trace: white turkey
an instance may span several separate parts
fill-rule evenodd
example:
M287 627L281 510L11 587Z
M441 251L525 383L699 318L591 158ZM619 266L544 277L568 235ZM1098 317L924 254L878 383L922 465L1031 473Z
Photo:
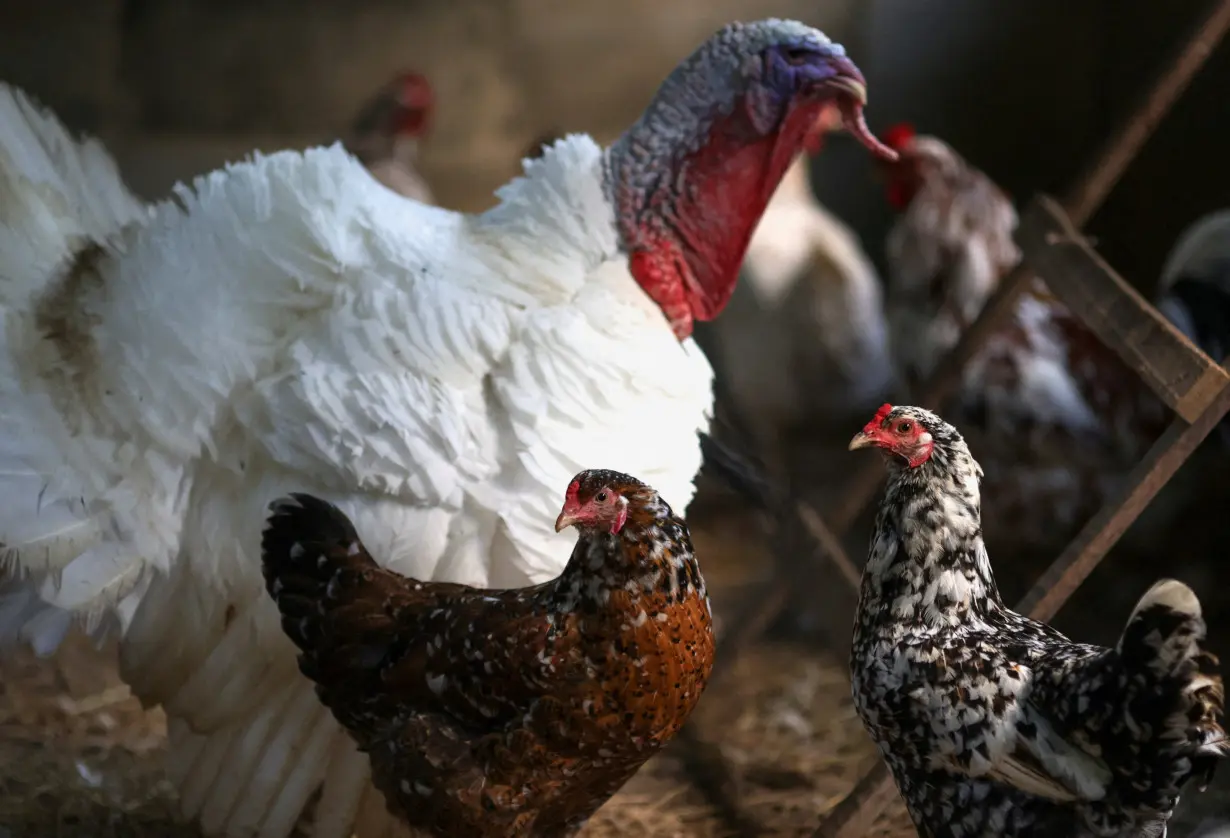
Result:
M282 838L310 807L317 837L390 834L396 829L369 777L369 767L296 670L294 652L262 587L259 547L266 503L293 490L334 502L360 528L371 551L402 575L495 587L541 582L561 572L572 544L552 529L559 485L595 463L641 476L683 507L690 501L711 399L711 369L690 338L693 321L716 317L730 297L752 229L810 129L831 107L869 148L891 158L863 123L864 80L840 46L797 21L770 20L722 28L667 78L641 118L607 150L579 134L560 141L499 192L499 205L474 217L423 205L382 188L342 146L260 156L204 176L148 211L128 197L109 160L93 145L77 146L55 120L4 88L0 132L0 413L0 544L25 577L0 630L53 648L67 609L95 629L119 628L122 676L145 703L164 706L169 718L169 775L180 791L182 810L210 835ZM49 607L31 608L31 590Z

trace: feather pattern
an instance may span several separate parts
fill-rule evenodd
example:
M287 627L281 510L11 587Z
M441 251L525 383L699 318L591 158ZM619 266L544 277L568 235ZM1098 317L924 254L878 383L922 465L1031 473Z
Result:
M881 446L888 458L890 475L862 582L851 661L854 697L858 713L887 760L920 834L937 838L1060 836L1067 838L1160 838L1185 786L1205 787L1219 761L1230 754L1223 726L1224 692L1215 657L1205 649L1206 629L1197 597L1186 585L1169 579L1158 583L1140 599L1115 648L1074 643L1051 627L1008 610L999 595L981 532L980 468L957 430L926 409L886 406L851 446Z

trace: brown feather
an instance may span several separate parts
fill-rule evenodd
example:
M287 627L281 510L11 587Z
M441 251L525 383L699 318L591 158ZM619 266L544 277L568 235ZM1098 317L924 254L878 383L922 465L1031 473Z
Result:
M269 592L277 602L287 635L299 646L301 671L316 682L319 696L372 759L373 779L394 812L411 825L440 836L570 835L682 726L701 695L713 662L713 636L708 599L685 526L649 486L614 472L587 472L591 479L627 501L627 519L617 533L584 530L564 574L550 582L525 589L489 590L414 580L377 566L340 510L304 494L275 503L264 539L264 568Z

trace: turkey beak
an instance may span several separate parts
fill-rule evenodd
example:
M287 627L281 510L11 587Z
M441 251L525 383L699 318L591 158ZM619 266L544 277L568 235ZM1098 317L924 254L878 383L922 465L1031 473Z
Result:
M558 533L564 529L577 523L578 518L566 511L561 511L555 523L555 531Z
M873 436L861 431L853 437L848 446L848 450L851 451L875 445L878 441Z

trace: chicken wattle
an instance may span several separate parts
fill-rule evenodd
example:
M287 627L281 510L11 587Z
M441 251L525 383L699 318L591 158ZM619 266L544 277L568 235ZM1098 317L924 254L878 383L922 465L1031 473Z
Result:
M731 293L751 231L814 121L836 103L849 127L881 155L861 119L865 82L842 48L800 22L768 20L720 29L666 79L642 117L607 150L579 134L556 143L499 192L500 204L479 215L463 215L407 199L377 184L342 146L262 155L204 176L151 209L131 204L111 162L8 86L0 89L0 302L4 315L0 347L0 543L22 576L0 604L0 637L19 636L52 650L73 614L120 633L121 673L136 695L168 713L168 771L184 812L210 836L284 838L309 809L316 838L383 834L392 824L363 755L302 679L259 570L263 510L269 498L300 490L331 502L352 520L381 566L414 579L508 588L540 583L560 575L571 545L552 529L555 495L583 463L600 460L645 480L684 509L691 499L712 401L710 368L689 337L694 320L716 316Z
M416 580L383 568L370 556L347 517L328 502L298 494L276 502L262 541L266 587L281 611L283 628L300 650L300 670L316 683L319 696L372 761L374 780L399 818L436 836L571 836L638 768L677 732L698 701L712 668L714 643L709 601L685 523L651 487L628 475L594 469L575 476L555 528L576 527L580 533L568 564L558 578L526 589L494 590Z

